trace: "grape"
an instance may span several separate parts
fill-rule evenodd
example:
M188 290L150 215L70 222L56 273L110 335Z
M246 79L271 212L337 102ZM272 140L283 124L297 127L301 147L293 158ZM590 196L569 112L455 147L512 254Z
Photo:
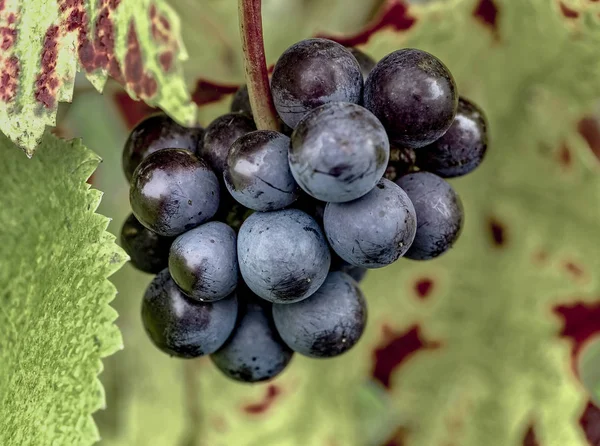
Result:
M168 264L172 278L186 295L196 300L207 301L215 301L226 297L235 290L238 278L238 270L236 236L235 231L223 222L208 222L181 235L174 241L170 251Z
M368 268L379 268L393 263L408 250L415 236L417 219L413 205L405 192L390 180L382 179L371 192L357 200L347 203L328 203L325 210L324 219L325 232L332 248L342 259L353 265Z
M415 150L411 148L405 147L400 148L396 147L390 147L390 159L384 177L390 181L394 181L398 178L410 172L414 167L416 160Z
M236 92L233 97L230 108L230 112L235 113L242 113L252 117L253 114L250 102L248 89L247 85L242 85Z
M155 274L167 267L169 250L174 238L167 237L163 237L151 231L145 227L131 214L124 223L121 230L120 237L121 245L129 256L132 266L144 272Z
M242 315L231 337L223 347L211 356L213 362L221 372L234 380L251 383L270 380L282 372L293 358L293 352L281 339L272 321L271 304L263 305L250 301L246 305Z
M364 100L365 106L379 118L387 131L391 142L403 146L417 148L430 144L444 134L452 124L457 108L457 88L451 73L441 61L429 53L415 49L403 49L391 53L380 61L370 74L365 84Z
M458 110L452 126L442 137L430 145L418 150L417 157L417 164L420 169L434 173L445 178L462 176L474 170L482 161L486 153L488 140L486 119L484 113L478 106L464 98L459 98Z
M228 190L235 199L248 208L260 211L268 211L280 209L290 205L297 199L299 190L290 171L288 160L288 152L290 141L288 137L278 132L267 130L261 130L246 134L235 141L230 149L224 174L225 184Z
M356 60L348 50L338 43L324 39L307 39L293 45L282 54L275 66L272 77L271 86L275 108L284 122L294 129L306 113L319 106L330 102L339 101L358 103L361 98L363 81L359 65Z
M347 274L359 284L364 278L368 270L365 268L352 265L342 259L336 254L332 252L332 260L331 264L330 271L339 271L343 272Z
M271 302L286 303L302 300L316 291L326 278L329 269L331 258L327 243L320 228L314 220L304 212L294 209L287 209L278 211L252 214L243 224L238 234L238 259L242 276L250 289L259 296Z
M289 155L290 168L297 183L310 195L320 200L330 202L346 202L363 196L375 186L384 173L387 166L389 155L389 143L384 128L374 115L364 108L355 104L339 102L333 102L322 106L310 112L299 124L292 136L292 145Z
M235 294L217 302L207 303L194 301L186 298L169 275L169 270L165 269L158 274L149 285L143 298L141 315L144 327L152 342L161 350L172 356L184 358L192 358L213 353L219 349L233 332L237 318L238 304Z
M212 220L221 221L228 225L237 233L245 219L254 212L239 203L228 193L222 193L221 196L219 208Z
M164 149L156 152L146 158L137 168L132 179L130 193L130 201L134 215L146 227L162 236L176 236L210 219L217 210L219 202L219 184L215 174L211 171L206 162L187 151L179 149Z
M231 146L237 138L257 129L253 120L250 116L240 113L229 113L216 118L205 130L203 148L199 151L199 155L206 159L214 171L220 178L225 168L227 156Z
M365 81L370 73L376 65L376 61L368 55L361 51L355 48L347 48L353 55L356 59L359 65L363 78Z
M448 182L433 174L426 172L420 172L407 175L399 179L397 183L406 193L413 203L416 211L418 225L414 241L405 257L415 260L425 260L435 258L450 249L459 236L462 228L464 218L462 204L459 197Z
M318 291L308 298L298 303L273 305L273 316L276 327L285 343L294 351L303 355L315 358L331 358L346 352L356 344L362 335L367 321L367 306L363 295L357 283L348 275L342 272L331 272Z
M195 153L202 140L204 131L201 127L191 128L187 128L180 125L164 114L160 113L146 118L136 125L129 135L124 147L122 157L122 163L125 175L128 181L131 181L133 173L142 160L152 153L158 150L168 148L179 148Z

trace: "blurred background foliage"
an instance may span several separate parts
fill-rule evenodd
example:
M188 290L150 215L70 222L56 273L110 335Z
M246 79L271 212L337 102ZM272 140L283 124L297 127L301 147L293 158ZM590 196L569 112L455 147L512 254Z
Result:
M371 316L367 332L356 349L336 360L320 361L296 357L286 373L270 384L250 386L230 382L216 371L207 359L184 362L164 356L151 345L142 329L139 314L140 299L150 278L127 265L112 278L119 291L115 304L126 349L104 361L103 381L109 408L96 414L103 445L258 446L447 446L452 445L557 446L600 445L600 413L582 383L592 392L598 387L600 350L591 340L600 329L599 268L600 129L595 106L600 95L600 3L589 0L438 0L402 2L397 0L263 0L263 11L267 56L271 64L288 45L311 35L330 36L348 45L357 45L377 59L400 47L418 47L439 56L454 73L461 93L479 103L489 114L492 146L485 164L472 175L452 182L465 202L466 224L462 238L450 253L430 263L404 261L368 274L364 287ZM228 108L229 95L243 79L235 0L170 0L182 19L182 33L191 60L185 65L186 81L200 107L202 125ZM121 149L131 126L151 109L130 100L113 84L101 96L79 81L73 103L61 109L59 134L79 137L105 160L93 177L93 184L105 193L100 212L114 219L108 229L117 234L129 212L127 185L120 166Z

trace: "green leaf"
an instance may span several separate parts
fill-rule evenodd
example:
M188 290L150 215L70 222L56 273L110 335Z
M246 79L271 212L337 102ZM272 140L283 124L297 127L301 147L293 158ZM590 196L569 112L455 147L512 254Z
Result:
M337 359L325 362L296 357L288 370L270 385L246 386L225 380L206 359L188 362L171 359L158 352L147 339L139 320L139 302L150 277L124 267L115 280L124 297L116 302L128 354L112 357L104 375L110 408L100 423L105 445L154 444L263 446L320 445L357 446L385 444L386 439L407 446L440 446L450 444L465 446L522 446L527 432L533 432L543 446L583 446L588 444L578 421L589 397L571 369L571 344L559 336L562 320L552 312L555 305L595 301L600 291L598 245L600 164L576 130L578 120L591 111L600 92L599 26L597 16L600 6L591 2L564 2L578 11L577 19L563 16L557 2L546 0L522 2L493 0L497 8L496 27L488 25L476 14L477 0L449 0L412 6L409 13L417 20L409 30L399 32L388 26L372 37L364 49L377 58L407 45L431 51L449 65L463 94L481 104L488 114L491 131L490 153L483 166L470 176L452 181L464 201L467 226L453 251L433 262L420 263L402 260L392 267L370 272L363 286L369 302L370 320L366 334L355 350ZM116 161L96 179L102 187L117 182L123 201L110 211L121 224L127 212L125 182ZM386 391L372 384L373 375L384 384ZM98 132L96 141L100 147L104 131ZM428 293L418 284L431 283Z
M160 107L181 123L189 125L194 124L196 111L182 76L181 62L187 59L187 53L181 40L178 17L164 0L1 0L0 5L0 29L3 37L0 58L0 130L31 156L42 137L46 126L55 126L58 102L71 101L76 71L83 71L97 90L101 92L109 75L119 81L133 98L139 98L151 105Z
M122 266L128 257L114 244L114 237L105 231L109 220L95 212L102 194L84 183L99 163L99 158L77 141L65 142L47 133L43 138L35 158L29 161L5 136L0 134L0 189L2 193L0 212L0 364L0 445L90 445L100 437L90 414L104 406L104 391L96 377L103 367L99 359L111 354L123 346L120 334L114 323L117 313L107 305L114 298L116 289L106 278Z

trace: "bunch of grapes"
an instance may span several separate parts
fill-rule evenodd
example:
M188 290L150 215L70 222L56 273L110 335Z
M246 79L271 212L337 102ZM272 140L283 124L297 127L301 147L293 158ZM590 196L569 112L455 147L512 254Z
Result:
M354 347L365 329L368 308L358 284L367 270L390 265L403 256L414 260L432 260L448 250L458 238L463 224L463 209L458 195L444 178L462 176L480 165L487 148L486 120L480 108L458 95L455 81L446 66L433 55L416 49L400 49L376 63L363 53L326 39L308 39L291 46L278 60L271 78L271 91L283 132L256 129L246 87L242 87L235 96L229 113L214 120L207 128L183 128L162 114L150 116L135 127L124 148L123 165L131 186L130 199L133 213L123 225L121 241L136 268L156 275L143 297L142 320L149 337L158 348L175 357L192 358L207 355L224 374L239 381L254 382L272 379L288 365L294 352L314 358L332 358Z

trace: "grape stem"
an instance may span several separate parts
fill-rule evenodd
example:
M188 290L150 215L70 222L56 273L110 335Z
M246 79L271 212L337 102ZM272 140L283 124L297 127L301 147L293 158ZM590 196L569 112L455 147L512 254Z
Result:
M261 130L279 130L279 125L270 89L264 47L261 12L261 0L239 0L239 14L240 32L244 57L245 75L252 111L257 128Z

